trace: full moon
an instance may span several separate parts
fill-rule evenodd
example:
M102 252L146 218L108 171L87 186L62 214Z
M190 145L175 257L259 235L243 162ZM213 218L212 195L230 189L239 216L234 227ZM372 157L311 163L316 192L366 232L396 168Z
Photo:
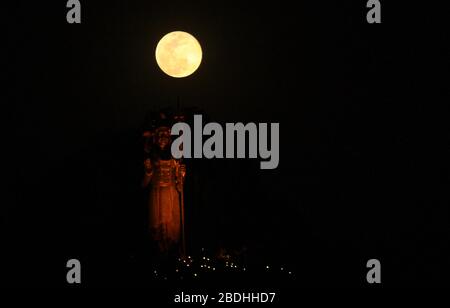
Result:
M156 60L158 65L163 72L170 76L177 78L187 77L197 70L200 65L202 58L202 50L200 45L196 38L187 32L179 31L174 31L163 36L157 45L155 53Z

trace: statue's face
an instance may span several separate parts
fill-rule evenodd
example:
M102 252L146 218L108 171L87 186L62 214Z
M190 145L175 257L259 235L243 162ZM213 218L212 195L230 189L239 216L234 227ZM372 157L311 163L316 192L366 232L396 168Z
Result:
M170 132L167 128L167 130L162 130L158 131L157 136L157 142L158 146L162 149L164 149L169 145L171 134L170 136Z

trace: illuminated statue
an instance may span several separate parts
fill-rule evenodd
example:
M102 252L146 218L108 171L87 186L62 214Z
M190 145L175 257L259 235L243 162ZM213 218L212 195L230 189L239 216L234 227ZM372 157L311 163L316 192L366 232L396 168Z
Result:
M152 239L158 243L158 248L161 253L166 253L170 251L179 251L184 255L184 215L183 188L186 171L185 165L178 160L172 158L170 150L171 141L170 126L160 126L152 131L146 131L143 136L152 142L146 142L145 149L147 156L144 163L145 171L143 182L143 187L150 187L149 204L149 226Z

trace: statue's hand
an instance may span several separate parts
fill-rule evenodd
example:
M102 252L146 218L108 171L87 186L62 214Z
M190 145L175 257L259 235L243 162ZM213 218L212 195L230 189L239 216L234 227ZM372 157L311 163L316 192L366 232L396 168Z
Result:
M152 170L152 166L151 161L149 158L144 161L144 165L146 173L150 173Z
M186 165L184 164L180 164L179 168L181 169L179 170L182 177L184 178L186 174Z

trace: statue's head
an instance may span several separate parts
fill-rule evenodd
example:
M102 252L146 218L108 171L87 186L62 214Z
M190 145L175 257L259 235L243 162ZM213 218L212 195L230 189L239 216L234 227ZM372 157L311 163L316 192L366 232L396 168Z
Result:
M155 141L157 145L161 150L165 150L170 145L171 139L170 127L164 127L164 126L156 129L155 134Z

